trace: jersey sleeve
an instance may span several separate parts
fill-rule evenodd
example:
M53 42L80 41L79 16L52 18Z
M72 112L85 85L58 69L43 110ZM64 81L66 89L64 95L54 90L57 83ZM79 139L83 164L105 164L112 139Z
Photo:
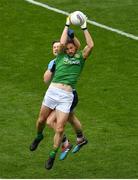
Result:
M50 72L55 72L55 67L56 65L55 60L51 60L48 65L48 70L52 71Z

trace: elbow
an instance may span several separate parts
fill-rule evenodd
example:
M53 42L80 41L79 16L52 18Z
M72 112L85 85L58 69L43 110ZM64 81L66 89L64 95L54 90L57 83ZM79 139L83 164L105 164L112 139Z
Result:
M90 45L89 43L89 48L91 51L94 47L94 44L93 41Z
M63 51L64 48L66 44L67 43L61 40L60 41L60 45L58 49L58 53L61 53L59 52Z
M64 46L65 48L66 43L67 42L60 41L60 44L61 50Z
M47 83L48 85L49 81L48 79L44 77L44 78L43 80L46 85Z
M43 78L44 83L47 84L49 83L50 79L46 74L45 74Z
M93 48L93 46L92 45L88 46L89 53L90 52L91 52Z

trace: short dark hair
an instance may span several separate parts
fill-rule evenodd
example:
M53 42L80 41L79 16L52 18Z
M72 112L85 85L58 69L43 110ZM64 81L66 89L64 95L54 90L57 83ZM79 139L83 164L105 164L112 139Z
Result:
M55 40L52 42L52 46L56 43L60 43L60 40Z

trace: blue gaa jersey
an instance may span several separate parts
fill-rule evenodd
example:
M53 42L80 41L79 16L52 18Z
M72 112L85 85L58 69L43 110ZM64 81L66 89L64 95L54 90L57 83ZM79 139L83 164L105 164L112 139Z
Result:
M56 62L55 64L55 59L54 59L50 61L48 65L48 70L50 70L53 74L55 72Z

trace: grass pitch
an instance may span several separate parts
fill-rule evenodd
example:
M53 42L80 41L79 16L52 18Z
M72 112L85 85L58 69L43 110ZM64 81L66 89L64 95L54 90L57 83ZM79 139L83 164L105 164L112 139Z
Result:
M44 163L47 158L52 145L53 131L47 128L45 130L45 138L36 152L31 153L28 148L35 135L35 124L43 96L47 87L43 82L42 77L49 61L53 58L51 50L51 42L56 39L59 39L65 23L65 16L28 3L23 0L15 0L7 1L1 0L0 3L0 89L0 131L1 138L0 145L0 178L42 178L46 179L51 178L89 178L138 178L138 123L137 118L138 100L137 96L138 92L137 77L138 79L138 51L138 42L106 30L91 25L87 25L93 37L95 44L93 52L86 64L77 87L79 95L79 104L76 110L76 114L79 118L83 126L84 132L90 143L77 154L70 153L65 161L59 161L57 156L53 169L49 171L44 169ZM41 0L41 2L46 3L54 7L70 12L76 10L80 10L87 14L89 18L96 21L138 36L138 4L137 0L126 0L118 1L110 0L102 1L98 0L68 1ZM70 125L66 125L66 133L73 144L75 144L75 136ZM72 27L84 47L84 38L81 30L77 27Z

